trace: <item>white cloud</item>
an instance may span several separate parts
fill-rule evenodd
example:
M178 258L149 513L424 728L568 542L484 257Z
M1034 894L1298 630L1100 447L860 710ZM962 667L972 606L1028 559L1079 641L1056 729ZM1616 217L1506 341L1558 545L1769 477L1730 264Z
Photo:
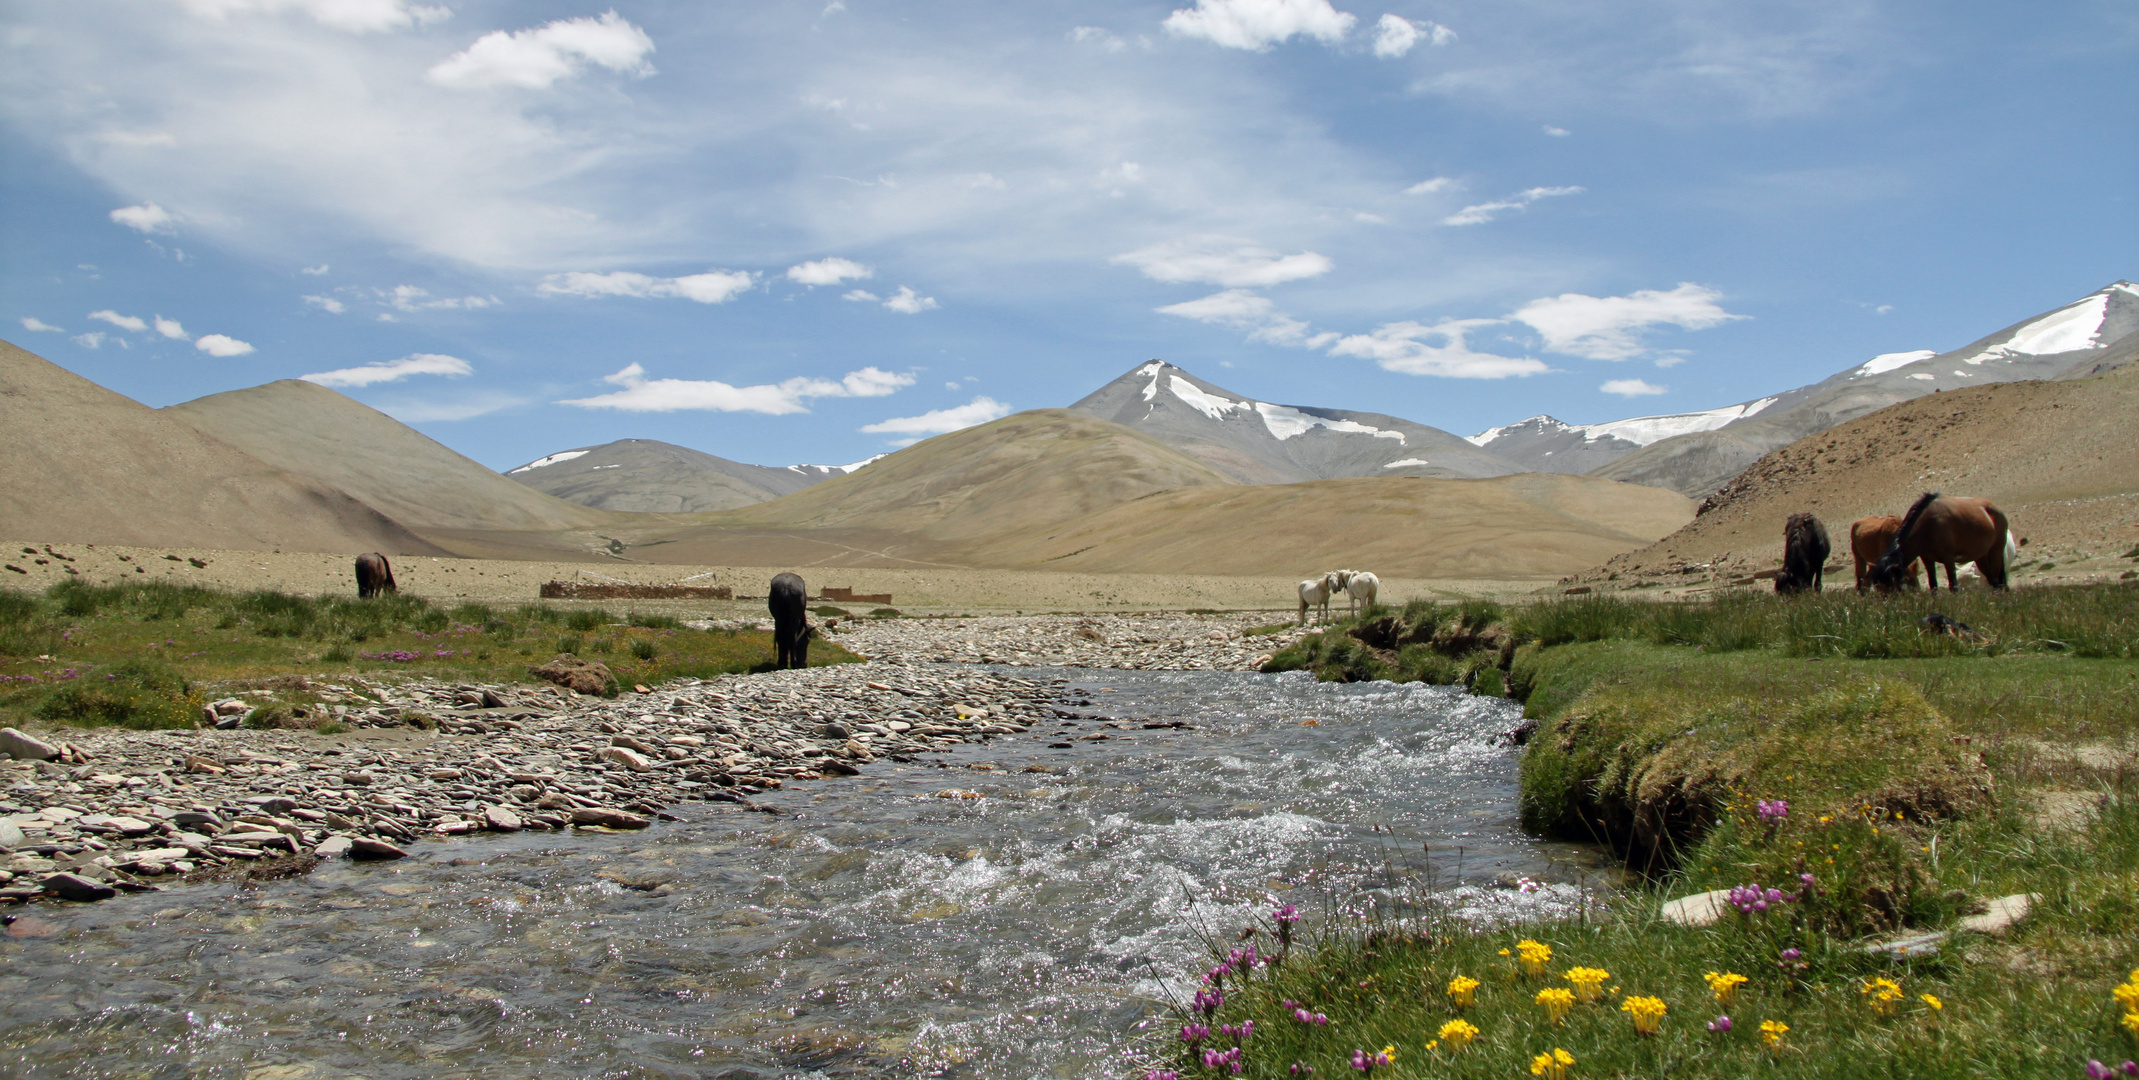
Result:
M184 339L189 337L179 321L158 315L153 318L153 323L157 332L166 338L175 339Z
M339 300L331 297L315 295L307 295L300 297L305 303L316 306L330 313L340 314L346 311L346 305Z
M1458 226L1478 224L1493 221L1502 211L1522 209L1544 198L1559 197L1581 193L1586 189L1579 186L1535 187L1521 192L1507 200L1495 201L1468 206L1443 220L1444 224Z
M1283 256L1243 240L1214 236L1204 236L1160 243L1114 257L1110 262L1137 266L1147 277L1169 283L1200 282L1228 287L1265 286L1317 276L1330 271L1332 260L1311 250Z
M1573 133L1568 129L1552 125L1546 125L1541 129L1545 135L1553 137L1567 137Z
M543 294L591 297L616 296L648 298L683 298L706 304L724 303L751 287L757 278L753 271L715 271L673 278L660 278L632 272L589 273L575 272L547 275L537 290Z
M1198 0L1195 9L1176 9L1163 22L1164 29L1177 36L1203 39L1224 47L1263 52L1297 35L1310 36L1330 45L1343 39L1357 20L1353 15L1335 10L1326 0Z
M1422 39L1434 46L1444 46L1456 40L1456 33L1444 25L1429 21L1422 26L1392 13L1384 13L1376 24L1376 36L1373 47L1374 56L1385 59L1397 58L1406 54Z
M936 299L917 295L913 289L902 285L895 294L882 301L882 306L897 313L916 314L940 307Z
M376 408L405 423L446 422L465 420L528 404L531 399L521 395L498 390L476 392L462 397L440 400L418 398L393 400L376 403Z
M1318 347L1339 337L1334 332L1309 337L1310 324L1277 311L1273 301L1243 289L1230 289L1208 296L1155 309L1161 313L1249 331L1248 340L1273 344Z
M451 11L444 7L413 4L405 0L179 0L185 9L198 16L219 20L240 14L262 13L267 14L296 10L309 15L318 22L333 29L359 33L391 30L438 21L450 17Z
M799 376L779 383L740 387L715 380L646 379L643 366L633 363L603 380L625 389L591 398L562 400L559 404L637 412L668 412L690 410L763 413L773 416L807 412L806 400L818 397L884 397L914 383L913 375L887 372L872 366L848 373L837 381Z
M24 316L19 320L25 329L32 331L65 333L63 328L47 324L34 317Z
M464 309L475 310L495 306L500 302L493 297L468 296L455 298L430 298L427 290L411 285L399 285L389 292L381 294L391 306L400 311L412 313L424 310L441 309Z
M907 435L912 437L896 441L900 445L909 445L929 435L942 434L990 422L1009 414L1013 407L985 396L980 396L965 405L931 411L917 416L894 418L867 425L859 429L862 433Z
M1747 317L1727 312L1717 303L1722 294L1699 285L1683 283L1671 291L1643 290L1624 297L1595 297L1573 293L1534 300L1516 311L1511 317L1532 327L1543 336L1546 348L1554 352L1602 360L1622 360L1640 356L1649 350L1637 338L1637 332L1653 326L1674 325L1686 330L1704 329Z
M1605 381L1599 388L1603 392L1630 398L1636 397L1661 395L1668 392L1668 388L1650 384L1640 379L1620 379Z
M251 344L222 334L207 334L194 341L195 348L216 357L232 357L251 353L256 350Z
M807 262L789 267L785 273L790 280L809 286L833 286L848 280L857 280L873 277L873 269L848 259L837 257Z
M380 383L397 382L414 375L437 375L451 377L463 377L473 374L473 368L465 361L449 355L418 353L396 360L303 375L300 379L325 386L346 387L361 387Z
M514 32L496 31L482 36L474 44L430 69L429 76L437 84L457 88L480 88L502 86L541 89L579 72L587 61L617 72L643 76L653 73L645 58L655 47L651 37L612 10L599 17L557 20L540 27Z
M139 317L119 314L109 309L90 312L87 317L96 320L103 321L119 328L135 332L143 332L147 330L148 323Z
M318 276L328 274L331 265L323 263L317 266L300 268L300 272L307 275Z
M864 289L857 288L841 295L843 300L858 302L873 302L881 299L878 295Z
M1473 328L1499 324L1501 319L1446 320L1431 327L1411 320L1385 324L1369 334L1345 336L1329 349L1330 354L1371 359L1384 369L1400 373L1460 378L1501 378L1537 374L1550 370L1543 362L1527 357L1517 358L1473 352L1464 339Z
M152 202L140 205L124 207L112 210L108 216L113 222L143 233L170 233L176 216Z
M1103 28L1091 26L1078 26L1069 32L1069 40L1081 44L1093 44L1109 52L1121 52L1126 48L1126 42L1121 37Z
M1439 176L1422 181L1404 189L1404 195L1420 195L1435 194L1450 190L1458 186L1458 182L1451 177Z
M85 348L96 350L107 336L105 332L94 331L74 336L71 340Z

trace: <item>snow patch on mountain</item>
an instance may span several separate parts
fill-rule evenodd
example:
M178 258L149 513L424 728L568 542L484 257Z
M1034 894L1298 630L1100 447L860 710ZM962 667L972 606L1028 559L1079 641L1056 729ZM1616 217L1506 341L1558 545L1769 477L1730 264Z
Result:
M1885 373L1918 361L1930 358L1938 354L1933 350L1916 350L1883 354L1876 356L1858 368L1856 374L1861 376Z
M2047 355L2101 348L2103 343L2095 341L2106 317L2111 293L2119 288L2129 291L2130 287L2121 285L2094 294L2023 326L2003 344L1990 347L1975 356L1963 358L1963 362L1974 365L2013 355Z
M1427 459L1419 458L1406 458L1387 463L1381 466L1385 469L1390 469L1410 467L1423 467L1432 464Z
M806 476L823 477L835 474L849 474L888 455L878 454L855 463L844 465L826 465L804 464L786 466L787 470Z
M1165 376L1166 363L1152 360L1136 372L1151 379L1141 392L1144 401L1155 404L1162 388L1187 405L1213 420L1222 420L1234 412L1259 415L1270 434L1281 441L1293 438L1317 427L1340 433L1361 434L1405 443L1406 437L1400 432L1390 431L1351 421L1319 417L1295 408L1247 399L1238 400L1206 392L1180 375Z
M507 475L515 474L571 460L585 455L591 451L585 450L570 450L549 455L515 469L509 471Z

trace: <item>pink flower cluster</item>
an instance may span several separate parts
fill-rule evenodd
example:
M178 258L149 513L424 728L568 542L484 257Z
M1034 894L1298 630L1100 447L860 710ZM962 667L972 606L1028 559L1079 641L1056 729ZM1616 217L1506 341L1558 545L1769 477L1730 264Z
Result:
M1317 1012L1312 1012L1300 1003L1292 1000L1288 999L1283 1002L1283 1007L1290 1011L1292 1016L1301 1023L1313 1026L1326 1026L1330 1023L1327 1015Z

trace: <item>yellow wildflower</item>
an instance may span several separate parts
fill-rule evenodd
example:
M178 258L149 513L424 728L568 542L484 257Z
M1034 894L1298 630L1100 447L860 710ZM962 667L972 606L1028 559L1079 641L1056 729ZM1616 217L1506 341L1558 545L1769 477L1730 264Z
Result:
M1637 1033L1643 1035L1655 1035L1659 1029L1661 1020L1668 1010L1665 1002L1655 996L1637 996L1627 999L1622 1006L1622 1011L1628 1013L1632 1019Z
M1749 980L1746 976L1736 973L1719 973L1711 971L1704 976L1716 1001L1726 1008L1735 1004L1735 995L1739 986Z
M1920 1000L1930 1009L1934 1012L1942 1011L1944 1007L1943 1002L1935 995L1927 993L1920 996Z
M1440 1042L1446 1042L1452 1050L1462 1050L1480 1034L1480 1029L1464 1020L1456 1019L1442 1025L1438 1033Z
M1595 1001L1601 996L1602 984L1611 977L1609 973L1602 969L1591 967L1576 967L1565 973L1564 977L1573 985L1580 1000L1585 1003Z
M1525 939L1517 943L1516 948L1519 960L1526 974L1534 977L1542 975L1546 964L1552 959L1552 950L1550 946L1530 939Z
M2123 1007L2126 1012L2139 1012L2139 972L2135 972L2133 980L2113 989L2112 995Z
M1549 987L1539 992L1535 999L1536 1003L1545 1009L1551 1023L1558 1024L1562 1022L1575 1003L1574 995L1569 989L1558 987Z
M1573 1056L1563 1049L1555 1048L1552 1052L1536 1055L1531 1062L1531 1075L1553 1080L1565 1080L1571 1067L1575 1062Z
M1776 1020L1766 1020L1761 1024L1759 1029L1762 1041L1769 1050L1779 1053L1783 1049L1784 1037L1790 1029L1788 1025Z
M1876 977L1866 981L1860 989L1875 1012L1882 1015L1890 1014L1893 1010L1894 1003L1905 996L1898 983L1885 977Z
M1481 985L1479 980L1465 976L1457 976L1448 983L1447 992L1457 1008L1469 1008L1475 1005L1474 991Z
M2122 1025L2135 1037L2139 1037L2139 1012L2128 1012L2123 1016Z
M1398 1055L1396 1049L1393 1045L1389 1045L1382 1048L1381 1055L1385 1062L1393 1064L1396 1060Z

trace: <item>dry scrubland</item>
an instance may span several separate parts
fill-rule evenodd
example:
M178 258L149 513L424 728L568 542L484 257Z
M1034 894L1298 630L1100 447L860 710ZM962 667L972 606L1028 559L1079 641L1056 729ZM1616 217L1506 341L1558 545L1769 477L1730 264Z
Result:
M755 618L767 614L763 597L771 576L787 569L802 573L814 592L826 586L849 586L862 593L890 593L898 611L915 615L1018 612L1168 610L1296 610L1296 580L1337 566L1303 566L1297 576L1236 577L1208 575L1086 574L1017 570L836 568L518 561L406 556L392 559L400 590L441 603L471 602L502 605L536 602L540 585L549 580L610 581L732 585L739 595L760 598L734 601L590 601L585 604L658 612L684 618ZM96 583L160 580L226 590L267 589L305 595L355 595L352 557L318 553L52 544L6 541L0 547L0 564L21 567L26 574L0 569L0 587L38 591L70 578ZM1384 576L1382 597L1400 602L1416 597L1510 596L1535 589L1551 579L1409 579ZM850 605L860 615L875 605ZM568 608L581 602L543 601Z

